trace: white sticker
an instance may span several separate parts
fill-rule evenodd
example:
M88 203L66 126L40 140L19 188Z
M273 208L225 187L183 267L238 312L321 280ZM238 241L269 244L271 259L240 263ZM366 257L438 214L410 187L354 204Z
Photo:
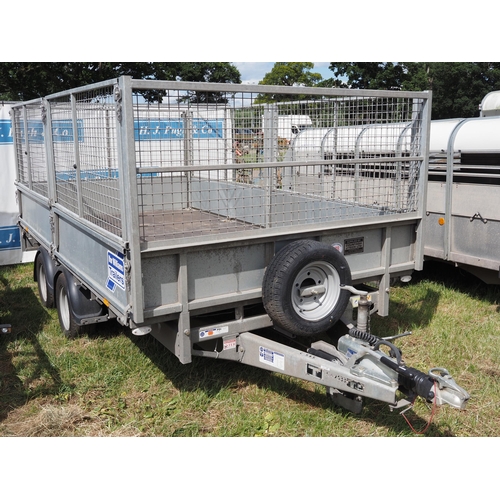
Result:
M279 369L284 370L285 362L285 356L280 353L261 346L259 349L259 358L260 362L273 366Z
M236 338L231 338L233 339L224 339L223 344L223 350L226 351L224 350L236 349Z
M227 325L222 327L218 327L211 329L207 329L201 330L199 331L199 335L200 339L215 336L219 336L228 333L229 329Z

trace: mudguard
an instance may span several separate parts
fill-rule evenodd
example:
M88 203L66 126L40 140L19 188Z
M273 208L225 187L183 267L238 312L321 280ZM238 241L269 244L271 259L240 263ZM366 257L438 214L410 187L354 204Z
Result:
M47 282L47 287L49 292L53 295L55 294L55 286L57 274L60 272L61 268L50 256L46 249L42 247L40 247L34 261L35 263L39 256L42 258L46 276ZM33 268L33 278L36 283L38 279L36 273L36 265Z
M83 325L96 322L96 319L106 315L105 307L95 300L92 300L90 291L79 284L75 277L66 269L59 265L59 269L64 273L67 283L67 288L68 296L75 321L79 325Z
M45 247L40 249L36 258L40 256L43 260L47 281L47 286L50 292L55 296L55 290L57 279L60 273L64 273L68 287L68 295L71 307L75 320L78 325L85 325L91 323L95 323L97 318L106 317L106 308L95 300L92 300L90 291L79 284L71 272L51 258ZM34 280L37 281L36 271L34 267Z

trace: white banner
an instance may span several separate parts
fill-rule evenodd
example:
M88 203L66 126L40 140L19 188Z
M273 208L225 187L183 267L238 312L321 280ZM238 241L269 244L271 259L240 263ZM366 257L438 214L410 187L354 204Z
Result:
M15 187L14 183L16 175L14 149L13 144L11 120L9 113L11 106L7 103L0 102L0 184L1 188L0 193L0 265L14 264L29 261L34 257L31 254L23 255L21 244L20 230L17 224L18 216L18 205L16 199Z

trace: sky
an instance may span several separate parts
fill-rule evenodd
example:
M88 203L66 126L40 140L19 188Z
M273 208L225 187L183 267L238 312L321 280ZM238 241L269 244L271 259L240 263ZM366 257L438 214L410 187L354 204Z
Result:
M263 78L274 66L275 62L232 62L237 67L241 74L242 83L247 84L258 84ZM324 79L327 78L333 77L333 73L329 68L330 62L314 62L314 72L319 72Z

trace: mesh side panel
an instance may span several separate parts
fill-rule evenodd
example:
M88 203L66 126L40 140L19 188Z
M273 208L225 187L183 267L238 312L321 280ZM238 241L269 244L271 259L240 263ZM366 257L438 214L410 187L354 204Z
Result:
M60 94L46 103L46 130L40 103L19 108L16 133L19 180L46 197L48 173L54 174L56 202L80 217L118 236L122 235L122 207L137 203L139 220L128 221L134 229L138 222L141 241L165 241L204 237L217 239L224 236L277 229L330 224L334 221L381 217L419 211L420 179L423 164L422 113L425 101L408 93L367 93L323 91L301 88L281 89L279 94L269 87L243 86L220 87L226 91L214 92L214 85L184 84L177 82L158 82L158 87L134 81L132 96L123 95L108 84ZM121 192L134 192L137 186L138 200L120 200ZM132 97L132 109L120 109L129 103ZM120 158L126 159L129 164L119 165ZM118 129L124 143L118 142ZM45 152L45 144L51 144L50 150Z
M421 121L419 112L422 102L409 98L379 97L371 98L304 96L291 96L300 99L279 103L272 100L281 96L238 92L217 95L176 90L166 91L161 103L147 104L139 93L134 98L134 135L138 181L141 239L145 241L226 235L263 229L327 223L338 220L374 217L417 210L419 178L422 162L420 149Z
M23 108L15 108L12 110L13 116L13 134L16 138L16 151L15 149L17 172L17 178L20 183L26 186L29 186L29 175L26 139L24 132Z
M17 120L15 121L17 145L16 153L18 161L18 174L19 182L27 186L31 185L31 189L41 195L47 197L48 193L46 158L46 154L42 118L42 109L40 104L25 106L25 114L22 109L15 109Z
M58 202L73 212L99 226L117 235L121 235L121 220L119 191L115 107L112 95L112 88L104 88L97 91L76 94L74 105L68 97L63 100L51 102L52 133L54 162L56 175L56 190Z
M50 104L52 144L56 184L56 199L60 204L74 213L78 214L78 201L76 171L76 162L74 142L75 135L73 127L71 106L68 100L62 100L59 102L55 101Z

